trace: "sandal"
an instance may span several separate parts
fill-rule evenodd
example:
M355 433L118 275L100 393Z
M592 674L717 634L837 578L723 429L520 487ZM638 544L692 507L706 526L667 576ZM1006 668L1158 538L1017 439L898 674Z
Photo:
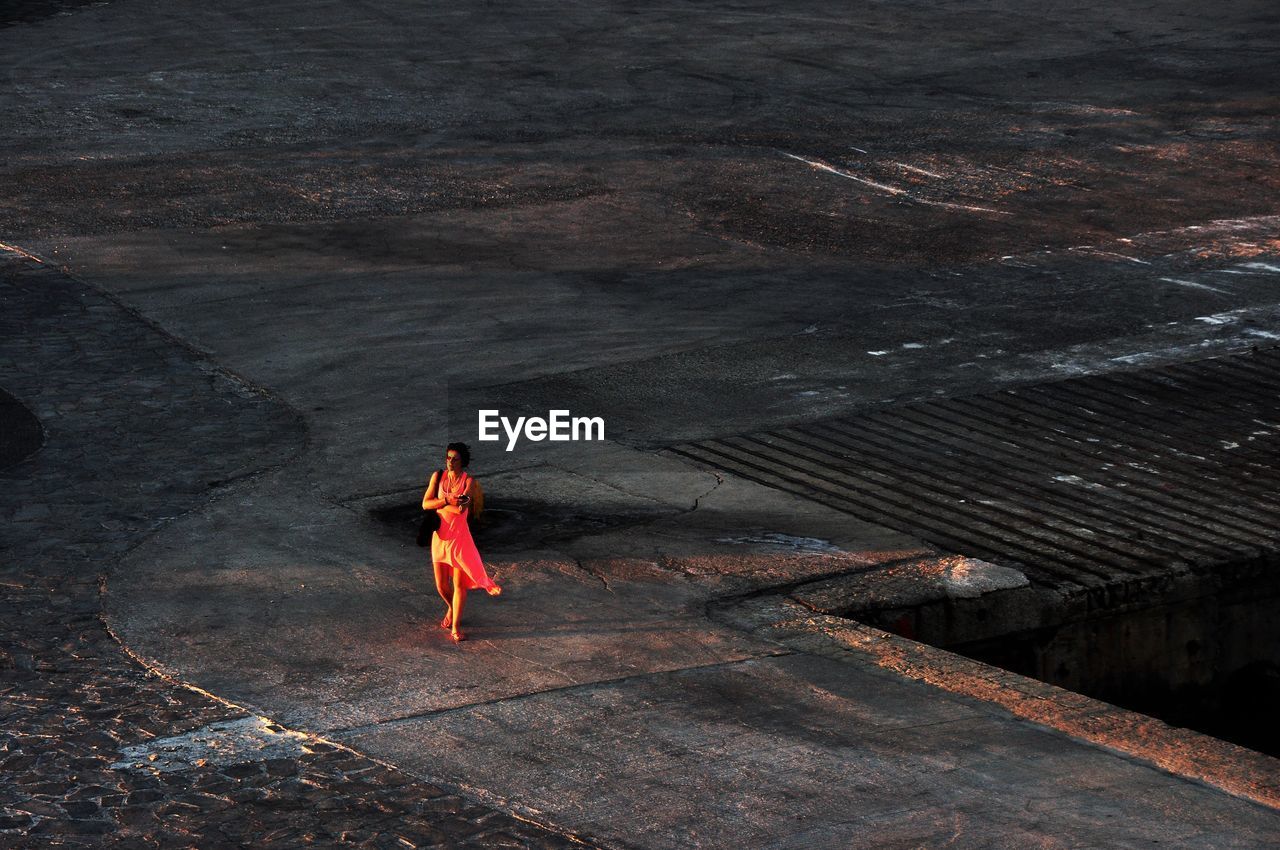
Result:
M450 637L455 644L459 643L467 639L464 633L454 631L450 633Z
M495 584L491 587L486 589L489 596L495 597L501 595L502 591L501 586Z
M451 618L448 614L439 623L440 628L445 629L450 629L452 625Z

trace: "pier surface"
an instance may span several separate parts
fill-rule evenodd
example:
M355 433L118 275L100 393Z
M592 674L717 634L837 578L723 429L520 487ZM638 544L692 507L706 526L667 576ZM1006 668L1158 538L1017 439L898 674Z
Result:
M932 604L1054 593L1073 605L1126 604L1245 563L1274 586L1274 381L1280 284L1280 11L1260 0L1209 11L1184 0L1139 4L890 3L845 10L818 3L426 5L422 3L111 3L22 3L0 23L5 131L0 134L0 521L0 846L259 847L1262 847L1280 837L1280 763L1269 756L848 619L851 598ZM448 642L425 553L413 545L415 505L448 440L468 440L491 508L478 543L505 593L468 600L462 645ZM603 417L604 441L479 443L477 410Z

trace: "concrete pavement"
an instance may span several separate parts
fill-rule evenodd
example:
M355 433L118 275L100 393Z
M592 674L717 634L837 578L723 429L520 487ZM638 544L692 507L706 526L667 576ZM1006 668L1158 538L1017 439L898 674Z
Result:
M10 89L4 105L23 118L2 139L7 184L0 241L79 277L88 311L128 329L134 342L86 352L86 337L53 312L44 332L6 336L4 388L43 423L48 441L18 472L5 519L24 531L8 568L16 594L74 583L67 597L125 681L168 675L193 706L148 727L138 709L114 736L84 742L106 784L164 776L235 803L117 816L133 792L40 785L38 760L25 764L2 835L21 844L76 830L86 841L560 846L1264 846L1280 833L1273 760L802 610L787 600L797 585L946 556L928 543L655 451L679 442L843 412L1264 345L1277 334L1273 9L1245 3L1213 16L1181 3L1017 10L1005 4L632 9L619 6L460 8L448 12L408 4L220 4L216 10L127 0L3 30ZM508 591L499 600L473 597L460 648L433 625L440 617L421 554L401 521L449 438L477 448L475 466L501 522L483 548ZM606 443L476 444L474 412L482 405L538 415L553 406L605 417ZM33 694L64 632L18 658L10 694ZM24 700L22 747L57 717L46 696ZM357 793L335 792L371 758L390 765ZM356 760L309 774L308 758Z

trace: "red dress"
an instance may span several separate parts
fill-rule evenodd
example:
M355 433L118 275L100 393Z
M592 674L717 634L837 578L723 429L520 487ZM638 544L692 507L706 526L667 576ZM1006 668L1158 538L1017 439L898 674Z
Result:
M433 563L445 564L462 571L461 585L465 590L493 588L495 584L487 574L471 534L468 523L469 508L455 508L447 506L437 510L440 520L440 529L433 534L431 549ZM464 471L455 482L450 483L447 471L442 471L437 487L437 498L464 494L471 479Z

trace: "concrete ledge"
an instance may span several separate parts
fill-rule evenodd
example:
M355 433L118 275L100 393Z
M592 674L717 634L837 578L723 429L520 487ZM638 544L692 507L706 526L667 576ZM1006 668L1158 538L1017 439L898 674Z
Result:
M884 669L956 694L1000 706L1014 715L1157 767L1178 776L1193 779L1272 809L1280 808L1280 760L1090 698L839 617L815 614L796 602L776 597L759 597L722 612L722 616L762 638L774 640L793 649Z

